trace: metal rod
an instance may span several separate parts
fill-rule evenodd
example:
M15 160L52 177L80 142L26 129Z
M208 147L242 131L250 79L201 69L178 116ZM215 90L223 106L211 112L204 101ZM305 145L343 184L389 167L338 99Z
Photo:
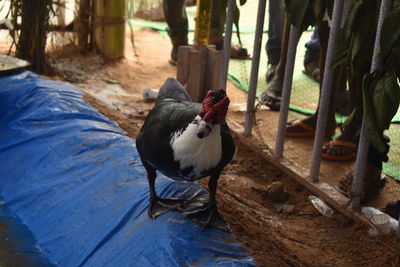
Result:
M397 236L400 240L400 217L399 215L398 224L397 232Z
M282 97L281 101L279 118L278 127L275 145L275 149L274 153L276 157L280 158L283 154L284 144L284 138L285 134L288 115L290 98L292 86L293 77L295 61L297 47L298 43L301 33L299 29L292 25L291 25L290 29L290 33L287 54L282 92Z
M266 0L259 0L258 10L257 15L256 29L253 50L252 64L250 77L248 97L247 100L247 105L245 117L245 123L244 136L250 136L252 131L254 114L255 113L254 108L256 93L258 78L259 67L260 59L260 55L262 40L264 21L266 5Z
M369 141L366 133L365 124L363 119L357 153L355 168L353 176L352 191L353 196L349 205L353 208L357 208L360 206L361 196L363 186L365 171L367 163L367 158L369 145ZM392 1L390 0L383 0L381 3L380 13L378 21L377 30L374 45L373 56L370 73L375 71L381 67L381 60L379 57L380 43L381 31L383 22L386 15L389 11L391 7Z
M225 24L225 32L223 48L223 58L222 62L220 78L219 85L220 88L226 91L226 87L228 72L229 63L231 48L231 41L232 35L233 21L236 3L235 4L235 0L228 0L227 12Z
M317 182L319 178L320 166L322 150L323 141L324 141L327 118L330 99L332 89L333 85L333 81L334 71L331 65L335 56L336 44L337 44L338 34L340 27L343 4L344 0L335 0L333 9L332 24L329 36L327 51L327 55L325 63L325 68L320 99L318 110L318 114L315 137L313 147L311 167L310 174L310 178L313 182Z

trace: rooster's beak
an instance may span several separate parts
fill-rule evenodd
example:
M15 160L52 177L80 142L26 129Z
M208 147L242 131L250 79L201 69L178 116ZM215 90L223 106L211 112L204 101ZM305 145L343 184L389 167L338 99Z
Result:
M202 120L201 120L197 128L196 133L198 137L199 138L201 139L206 137L210 134L213 125Z

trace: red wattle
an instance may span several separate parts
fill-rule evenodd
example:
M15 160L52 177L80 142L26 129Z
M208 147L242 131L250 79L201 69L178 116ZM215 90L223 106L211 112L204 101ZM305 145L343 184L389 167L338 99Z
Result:
M226 96L220 101L217 103L213 105L212 102L212 91L208 91L204 100L203 99L202 107L199 111L198 114L203 117L202 118L205 122L209 123L218 124L222 123L225 120L228 109L228 108L230 101L228 97Z

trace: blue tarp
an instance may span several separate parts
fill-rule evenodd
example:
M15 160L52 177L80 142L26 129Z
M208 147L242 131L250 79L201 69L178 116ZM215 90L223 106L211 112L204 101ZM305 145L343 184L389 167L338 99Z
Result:
M35 246L53 264L64 266L180 266L188 265L211 266L252 266L256 264L233 234L213 229L204 231L194 222L185 218L184 214L177 212L169 212L153 220L147 216L148 194L148 185L145 171L139 159L135 144L116 123L100 114L82 100L82 92L71 85L37 77L33 72L24 72L16 75L0 78L0 196L5 206L27 226L35 240ZM173 196L178 197L204 194L204 190L196 184L173 181L159 174L156 189L161 196Z

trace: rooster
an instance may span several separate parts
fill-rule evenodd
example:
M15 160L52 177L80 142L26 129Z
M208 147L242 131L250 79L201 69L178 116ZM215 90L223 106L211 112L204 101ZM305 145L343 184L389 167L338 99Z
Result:
M160 89L154 108L150 111L144 123L136 140L137 148L142 162L147 172L150 192L148 215L153 219L169 210L182 210L186 199L160 198L155 191L156 169L171 179L181 181L193 181L210 176L208 185L209 189L209 201L202 206L188 212L188 217L198 222L203 228L212 227L229 231L229 226L218 212L216 202L217 183L223 169L233 158L235 151L234 141L225 119L230 101L223 89L215 92L209 91L202 104L192 102L184 87L176 79L168 78Z

